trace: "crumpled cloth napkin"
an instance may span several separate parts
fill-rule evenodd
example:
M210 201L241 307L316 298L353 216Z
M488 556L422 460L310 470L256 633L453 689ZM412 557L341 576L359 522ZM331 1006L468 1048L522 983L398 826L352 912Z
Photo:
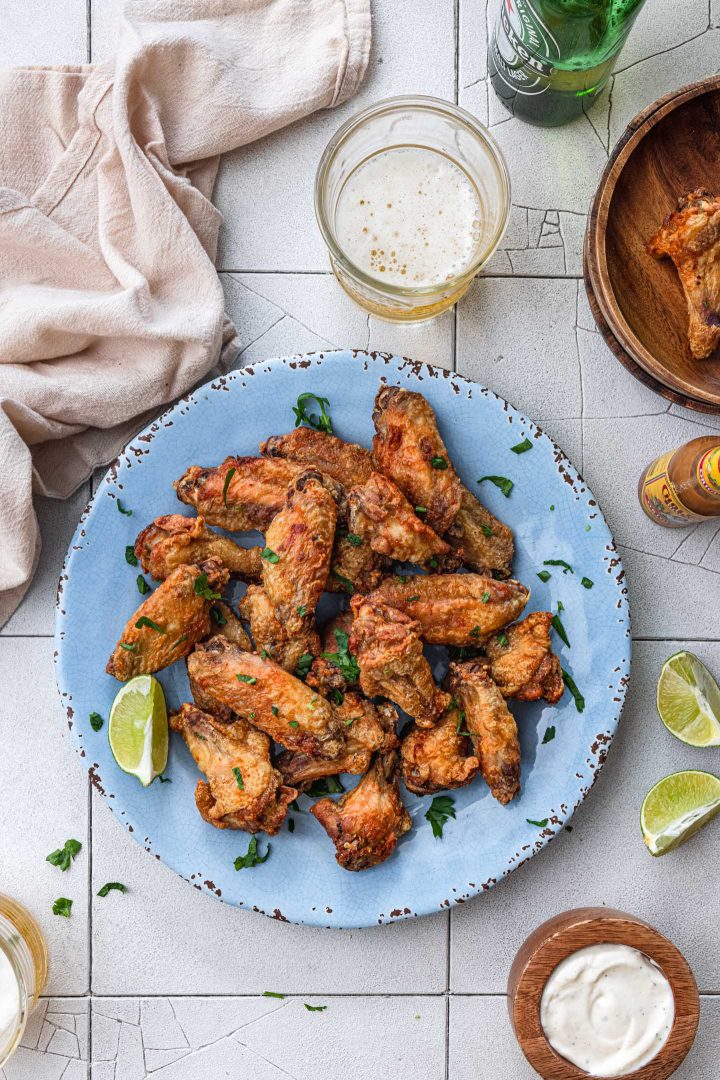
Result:
M219 360L238 349L233 328L224 315L223 294L214 266L221 215L210 202L219 156L324 107L336 105L355 93L364 75L370 50L370 0L126 0L115 61L95 66L12 69L0 74L0 627L8 620L31 580L41 548L31 492L65 498L100 464L111 460L143 421L201 379Z

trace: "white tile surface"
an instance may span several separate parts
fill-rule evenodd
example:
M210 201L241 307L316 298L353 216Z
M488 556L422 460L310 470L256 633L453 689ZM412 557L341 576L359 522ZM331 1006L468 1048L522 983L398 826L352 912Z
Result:
M581 285L581 249L587 206L612 145L634 113L665 91L720 70L720 2L648 0L623 53L610 89L589 113L567 127L543 131L510 119L487 84L486 45L499 0L409 0L373 0L374 42L370 73L357 99L227 157L221 171L216 200L225 215L220 262L227 304L244 344L239 363L310 349L352 346L393 351L451 368L487 383L537 420L587 476L619 540L630 587L634 635L663 641L637 641L629 702L617 741L592 797L549 849L482 900L434 917L366 931L334 932L290 926L236 911L194 891L135 844L94 792L92 803L92 936L87 911L89 854L87 778L69 743L51 668L53 608L58 571L88 488L66 503L38 501L44 548L39 573L22 606L0 636L0 677L4 690L0 718L0 886L29 905L49 939L52 963L48 994L72 995L42 1002L3 1080L87 1080L90 941L92 937L92 1080L221 1080L321 1080L412 1077L425 1080L530 1080L532 1074L511 1037L503 992L510 962L523 937L543 918L570 905L604 902L633 910L672 935L687 955L704 990L720 993L717 947L717 824L662 861L647 856L636 820L642 795L662 774L688 765L718 770L714 752L685 749L661 728L654 711L654 688L660 663L689 642L719 676L720 527L670 532L653 527L638 508L633 491L640 470L656 453L696 434L720 431L720 422L664 402L634 380L614 360L597 332ZM514 206L502 247L456 311L411 329L381 322L356 309L331 277L312 209L312 185L319 155L330 136L352 111L385 95L418 92L454 99L491 125L511 168ZM121 0L0 0L0 63L78 63L86 60L88 8L91 15L93 61L112 55ZM677 1080L714 1080L719 1049L717 998L705 998L699 1039ZM45 863L46 854L72 835L84 848L66 875ZM51 915L51 901L61 894L74 899L70 921ZM107 880L122 880L130 891L98 899L96 890ZM282 1001L260 996L265 989L299 995ZM328 1004L326 1012L309 1013L302 1002Z

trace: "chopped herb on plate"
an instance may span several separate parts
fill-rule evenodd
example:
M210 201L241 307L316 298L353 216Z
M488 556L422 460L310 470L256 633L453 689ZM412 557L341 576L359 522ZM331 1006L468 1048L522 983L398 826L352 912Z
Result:
M584 710L585 706L585 700L574 681L567 671L565 669L561 669L564 681L566 686L570 692L574 699L577 711L581 714Z
M228 620L222 610L222 608L217 605L213 605L210 610L210 616L215 625L220 626L226 625Z
M488 475L480 478L477 482L479 484L486 480L489 481L499 488L505 497L508 498L514 486L514 482L504 476Z
M244 785L241 771L239 767L233 767L232 771L235 777L237 786L239 790L244 790Z
M243 674L236 674L236 679L241 682L245 683L249 685L253 685L257 683L257 678Z
M295 428L304 422L314 429L329 434L333 433L332 421L329 412L329 400L310 392L306 392L298 396L297 405L292 407L296 418ZM306 405L314 401L320 407L320 416L308 412Z
M266 546L261 553L261 558L272 564L277 564L280 560L280 556L270 548Z
M558 600L558 610L552 619L552 625L558 634L558 635L568 648L571 647L566 631L560 618L560 614L564 609L562 602Z
M89 721L91 726L94 731L100 731L103 726L104 722L103 717L99 713L95 712L91 712L89 715Z
M203 572L196 577L194 583L194 590L195 594L207 600L213 601L219 599L221 595L219 592L215 592L208 586L208 574Z
M257 839L254 835L249 842L248 849L246 853L237 857L234 861L234 867L237 872L246 868L251 868L266 861L270 855L271 849L271 845L268 841L266 853L262 857L258 852L258 844Z
M554 739L556 734L556 730L554 726L549 726L546 730L543 737L542 742L542 746L548 743Z
M526 436L523 441L515 445L510 448L512 452L518 455L528 451L528 450L532 449L532 443Z
M434 838L442 838L444 826L450 817L455 818L454 799L448 796L435 796L425 815L425 819L430 822Z
M299 658L296 668L296 674L298 678L303 679L306 677L312 665L314 658L312 654L306 653Z
M138 565L138 560L135 554L133 545L127 545L125 548L125 559L128 564L134 567Z
M150 587L145 579L143 575L139 574L136 579L136 583L138 591L141 595L145 595L150 592Z
M359 666L356 659L349 651L349 638L347 633L336 626L334 633L338 648L336 653L324 652L320 655L338 669L347 681L353 683L359 680L360 672Z
M589 589L593 588L594 582L590 579L586 577L582 577L581 581L581 585L585 588L589 590Z
M563 568L563 572L564 574L568 572L574 574L574 570L572 566L562 559L551 559L549 560L544 560L543 565L548 566L558 566Z
M446 470L448 467L448 463L444 456L437 456L431 457L430 462L433 469L440 470Z
M548 818L544 818L546 819L538 820L526 819L527 823L540 828L545 828L548 824Z
M305 1003L304 1004L305 1009L310 1012L318 1012L327 1010L327 1005L315 1006Z
M231 467L226 474L223 486L222 496L224 505L227 507L227 496L230 483L237 470L236 467Z
M120 513L126 516L132 516L133 511L126 508L123 503L121 499L118 498L116 501L117 503L117 507Z
M546 570L544 570L537 573L537 577L543 582L546 583L552 576L550 572Z
M162 634L166 634L166 630L161 627L157 623L145 616L141 616L135 624L135 628L138 629L145 627L152 629Z

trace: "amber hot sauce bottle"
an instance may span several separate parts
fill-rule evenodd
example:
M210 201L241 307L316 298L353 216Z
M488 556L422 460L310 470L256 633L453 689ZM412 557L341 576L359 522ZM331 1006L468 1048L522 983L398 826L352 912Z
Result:
M640 477L638 492L640 503L646 514L655 522L666 527L679 528L720 515L720 436L712 435L694 439L680 447L661 456L648 465Z

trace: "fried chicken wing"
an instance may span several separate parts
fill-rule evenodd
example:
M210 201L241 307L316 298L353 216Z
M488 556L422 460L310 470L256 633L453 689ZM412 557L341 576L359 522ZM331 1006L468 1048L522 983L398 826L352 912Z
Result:
M207 528L202 517L190 518L177 514L171 514L157 518L140 533L135 542L135 555L140 560L143 570L157 580L163 580L178 566L184 564L195 564L212 557L217 557L230 572L246 581L260 581L262 565L260 547L243 548L229 538L218 534Z
M375 552L368 541L351 529L349 532L337 532L331 558L331 566L326 588L328 592L351 594L356 592L362 594L371 591L378 586L382 578L383 570L389 563Z
M505 698L512 697L519 700L532 701L542 698L554 705L563 695L564 685L559 659L552 650L550 635L552 616L551 612L533 612L523 620L507 627L503 634L491 637L484 648L491 665L491 676Z
M480 770L493 796L504 805L512 800L520 789L520 749L516 724L499 689L490 676L488 663L480 661L473 661L460 664L450 663L444 686L450 691L465 715L465 724L480 762Z
M252 644L248 635L240 621L226 602L216 601L212 606L210 611L211 619L211 630L207 636L221 635L245 651L252 651Z
M260 444L260 452L264 457L284 459L299 463L306 467L313 467L348 489L353 485L364 483L369 477L372 470L372 457L370 451L359 445L346 442L335 436L300 425L288 434L272 436Z
M122 636L106 666L107 673L124 682L137 675L153 673L188 655L196 643L209 634L211 626L210 610L215 596L227 583L229 575L218 559L209 559L197 565L182 565L175 569L139 607L125 626Z
M378 589L368 597L369 601L378 601L392 606L412 617L420 626L420 635L427 643L460 646L478 646L491 634L502 628L518 616L528 601L531 592L516 580L499 581L476 574L450 574L429 576L419 575L403 577L391 576L386 578Z
M704 359L710 356L720 343L720 198L703 189L699 189L681 198L676 211L668 216L658 231L649 241L647 247L650 254L657 258L669 256L675 265L687 303L689 319L688 334L690 350L695 359Z
M207 523L233 531L256 530L264 531L285 503L286 492L289 485L305 468L300 464L283 460L254 457L228 457L217 467L192 466L173 485L179 500L194 507Z
M220 636L197 646L187 661L192 686L246 719L287 749L305 752L315 756L337 758L343 752L346 740L344 726L325 699L271 660L243 651Z
M315 656L320 652L320 639L313 627L304 628L301 633L293 637L288 636L286 629L280 621L264 589L260 586L250 586L238 606L241 618L249 624L256 651L265 654L288 672L295 672L301 657L308 655Z
M378 472L373 472L365 484L353 487L348 494L348 513L351 532L378 554L398 561L415 563L428 569L441 567L448 570L456 569L463 563L462 551L455 551L424 522L396 484Z
M387 702L375 705L356 692L350 692L345 695L343 703L335 708L335 714L347 728L347 745L342 755L336 759L323 759L300 753L283 752L277 759L277 765L286 783L304 792L316 780L341 773L364 774L369 768L373 752L382 749L389 750L397 747L398 739L396 734L397 714L393 706Z
M355 615L349 642L350 652L356 656L360 671L360 687L367 697L385 696L406 712L422 727L432 726L449 705L450 697L435 685L430 667L423 653L419 624L400 611L377 599L356 597L350 602Z
M435 414L431 406L421 394L396 387L383 386L376 396L373 416L376 432L373 442L374 459L378 469L398 486L413 507L422 506L426 508L425 521L440 537L446 533L454 521L460 508L462 491L461 485L438 430Z
M493 572L498 576L505 578L510 576L514 549L514 540L512 530L492 515L473 494L463 486L460 508L454 522L446 534L445 539L462 554L464 565L481 574L489 574Z
M401 745L401 760L403 781L409 790L420 795L430 794L443 790L461 787L470 783L480 769L480 761L472 752L472 745L465 731L464 717L458 708L451 706L433 728L423 729L413 724L403 738Z
M191 704L184 704L169 719L171 729L181 734L199 768L207 776L207 781L199 781L196 790L196 804L202 817L217 828L241 829L253 833L263 831L271 835L278 832L286 815L287 806L297 795L297 791L283 783L282 775L271 763L269 738L242 718L228 725Z
M289 486L285 504L272 521L266 532L267 557L263 559L263 587L279 621L290 638L308 633L313 628L316 605L325 587L329 572L337 518L337 506L320 473L314 470L305 470Z
M351 686L356 685L359 674L357 667L347 648L354 616L352 610L349 609L340 613L327 623L322 632L322 653L313 662L306 679L306 684L313 687L330 700L339 693L343 693Z
M346 793L336 802L328 798L320 799L309 810L322 825L335 844L337 862L348 871L359 871L377 865L386 860L395 848L399 838L411 829L411 818L402 804L396 778L397 752L390 751L377 754L370 769L352 791Z

